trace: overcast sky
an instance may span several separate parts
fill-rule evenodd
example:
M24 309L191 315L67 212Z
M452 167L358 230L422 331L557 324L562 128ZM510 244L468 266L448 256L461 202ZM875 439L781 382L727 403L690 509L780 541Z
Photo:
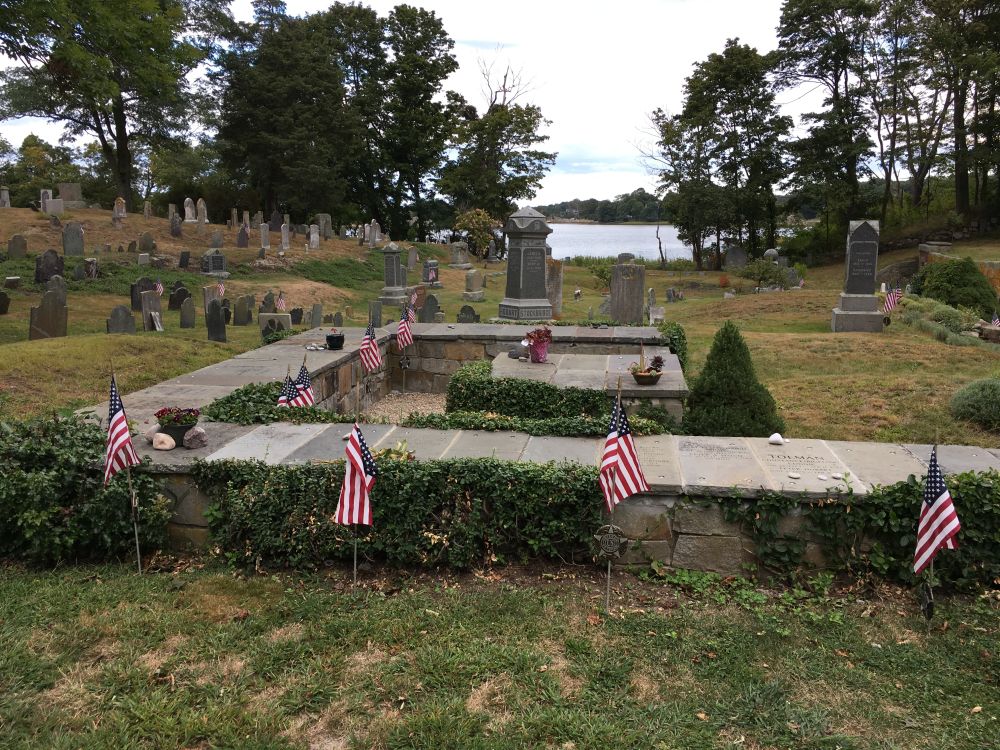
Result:
M455 44L454 52L461 67L446 84L481 108L484 103L478 61L482 59L519 69L531 83L531 91L519 101L537 104L551 124L547 149L558 152L558 158L532 203L547 204L575 198L610 198L642 186L652 191L656 181L645 169L638 147L650 143L648 116L657 106L675 114L680 105L684 80L695 63L722 49L727 38L736 37L763 52L775 49L781 0L623 0L616 2L581 0L571 3L517 0L490 3L473 0L411 0L412 4L436 11ZM55 142L62 129L37 119L0 122L0 133L16 147L30 131ZM785 113L795 115L819 105L812 95L793 102L800 92L785 92L778 99L790 101ZM324 9L331 3L320 0L286 0L289 14L302 15ZM238 19L252 19L250 0L234 0L232 10ZM375 0L366 3L385 16L398 1Z

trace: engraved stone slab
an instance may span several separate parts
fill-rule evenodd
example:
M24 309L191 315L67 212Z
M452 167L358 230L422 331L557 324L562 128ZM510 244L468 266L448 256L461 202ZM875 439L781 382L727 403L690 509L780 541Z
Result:
M811 495L826 496L827 494L846 491L848 482L855 495L868 494L868 487L859 479L853 476L846 476L850 470L830 449L824 441L797 439L780 446L770 445L766 438L746 438L747 442L770 478L770 484L779 491L798 493L804 492ZM834 479L834 473L846 478L841 480Z
M911 473L919 478L927 470L924 465L900 445L887 443L874 443L835 441L826 441L827 445L855 477L870 488L875 485L886 486L905 480Z
M726 496L731 495L734 489L743 491L747 496L759 495L761 491L773 488L767 474L748 444L747 439L738 437L697 437L677 436L678 457L685 494L691 495Z
M875 290L879 241L878 222L861 221L851 223L847 244L846 273L844 292L848 294L873 294Z
M638 459L648 483L653 491L672 493L681 493L683 483L678 456L678 436L668 435L655 435L634 438Z

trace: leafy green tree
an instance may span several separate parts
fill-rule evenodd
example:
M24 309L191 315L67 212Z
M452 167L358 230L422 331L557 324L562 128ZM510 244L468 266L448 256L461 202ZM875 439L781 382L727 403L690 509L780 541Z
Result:
M701 372L692 385L683 421L686 433L692 435L761 437L784 430L784 422L778 414L775 402L767 389L757 378L748 348L736 325L728 320L718 331Z
M455 219L454 231L466 233L470 246L470 250L474 255L485 257L489 243L493 236L494 229L502 225L501 221L492 217L481 209L472 209L461 214Z
M971 258L962 258L926 264L913 279L913 290L917 294L939 300L955 308L961 306L973 309L980 317L989 320L997 307L997 295L990 282Z
M776 286L787 287L788 277L787 269L766 258L760 258L749 262L738 271L738 276L753 280L757 288Z
M188 73L205 60L213 34L228 19L229 3L225 0L132 0L112 3L105 0L53 0L43 3L32 0L7 0L0 24L0 49L17 64L0 75L0 117L39 116L62 124L71 136L95 136L128 207L133 203L135 149L138 144L153 145L188 131L192 112Z
M6 169L6 177L11 193L12 206L25 206L38 202L41 189L51 189L59 182L80 182L81 175L79 167L74 163L72 150L66 147L52 145L34 135L28 135L23 141L14 158Z

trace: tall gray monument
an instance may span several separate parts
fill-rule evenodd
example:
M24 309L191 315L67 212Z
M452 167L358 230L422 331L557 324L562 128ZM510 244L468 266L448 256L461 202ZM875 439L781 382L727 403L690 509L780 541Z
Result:
M831 325L833 332L883 332L883 316L878 298L875 294L879 237L879 222L872 220L850 221L847 243L846 266L844 290L840 297L838 306L833 309Z
M407 300L406 289L406 272L401 263L401 248L395 243L390 243L380 250L384 257L384 286L379 296L381 302L388 305L401 305Z
M552 307L546 296L545 273L545 239L552 231L545 221L544 215L530 208L524 208L510 215L505 228L508 239L508 264L505 296L499 306L499 317L517 320L542 320L552 318Z

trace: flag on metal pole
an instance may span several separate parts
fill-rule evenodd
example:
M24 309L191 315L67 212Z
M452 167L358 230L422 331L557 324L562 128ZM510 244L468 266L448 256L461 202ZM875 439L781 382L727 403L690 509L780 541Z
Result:
M298 404L294 403L299 394L297 387L287 373L285 380L279 393L277 404L278 407L286 407L297 406Z
M416 292L412 292L410 299L410 302L406 312L407 321L410 323L414 323L417 319L416 312L416 303L418 296Z
M158 296L162 296L163 292L164 292L164 288L160 279L155 282L154 289Z
M375 335L373 322L370 322L362 341L359 353L363 366L367 372L372 372L378 369L382 362L381 355L377 340Z
M304 361L294 383L297 390L297 394L294 399L290 402L289 406L311 406L315 404L315 396L312 387L312 382Z
M112 373L109 402L109 420L106 445L106 453L104 473L104 485L106 486L117 472L130 466L139 464L140 462L133 445L124 407L118 391L114 374Z
M220 298L224 297L225 293L225 287L224 283L221 279L217 285L217 291Z
M902 295L902 290L898 287L887 292L884 304L884 314L889 314L894 310L898 303L898 302Z
M410 326L409 313L408 315L409 305L404 305L399 323L397 329L397 343L400 350L401 351L414 342Z
M956 549L955 535L962 529L949 492L937 461L936 446L931 451L930 462L925 480L923 500L919 519L913 569L916 574L920 574L933 560L940 549Z
M619 394L612 413L610 426L599 471L599 479L608 512L613 512L615 505L633 495L650 490L640 465L626 415Z
M335 522L342 525L361 524L372 525L370 492L375 483L377 472L376 464L362 434L359 425L355 423L346 447L346 462L344 479L334 518Z

